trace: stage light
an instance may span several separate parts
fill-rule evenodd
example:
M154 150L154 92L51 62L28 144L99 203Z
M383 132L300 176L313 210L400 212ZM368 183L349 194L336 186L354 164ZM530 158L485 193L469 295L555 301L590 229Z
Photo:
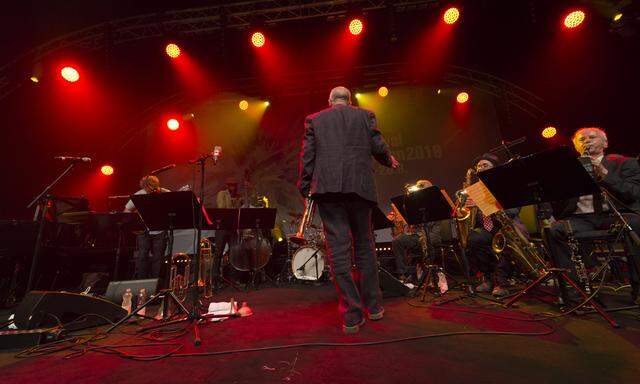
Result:
M169 129L173 131L177 130L179 128L180 124L178 120L174 118L168 119L166 124Z
M114 173L114 168L110 165L106 164L108 165L103 165L101 168L101 172L103 175L110 176Z
M178 45L173 43L171 43L166 45L165 51L168 56L173 59L179 57L181 53L181 51Z
M265 101L264 104L267 108L270 104L270 102L269 101Z
M444 12L443 17L443 21L447 24L453 24L459 19L460 13L457 7L450 7Z
M360 93L355 93L355 98L358 99L362 96L361 95Z
M564 26L569 29L573 29L581 25L585 19L586 16L584 12L580 10L573 10L565 16L564 21Z
M65 67L61 69L61 75L66 81L71 82L75 82L79 80L79 74L77 70L75 68L71 67Z
M383 98L387 96L389 93L389 91L387 87L383 86L379 88L378 91L379 96L383 97Z
M556 128L552 126L547 126L549 127L544 128L541 133L542 137L546 139L550 139L554 137L557 133L557 129Z
M251 42L255 47L259 48L265 45L266 39L264 34L260 32L254 32L251 37Z
M623 16L623 13L616 13L618 14L614 15L613 20L615 22L619 21Z
M245 111L248 109L249 105L248 101L246 100L241 100L238 105L240 109L240 110Z
M436 93L438 94L438 95L442 93L442 90L441 89L437 89Z
M39 83L39 81L40 81L38 77L34 75L35 76L31 76L30 79L30 81L34 83Z
M469 94L466 92L460 92L456 97L456 101L461 104L466 103L469 99Z
M352 35L356 36L362 33L363 31L363 27L364 27L363 23L360 19L356 18L355 18L350 21L350 22L348 27L349 31Z

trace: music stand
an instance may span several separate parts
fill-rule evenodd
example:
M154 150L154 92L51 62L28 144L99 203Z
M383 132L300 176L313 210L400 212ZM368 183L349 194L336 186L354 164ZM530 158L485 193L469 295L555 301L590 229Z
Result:
M408 224L413 225L423 225L427 243L427 247L425 257L429 260L434 260L431 254L431 242L429 234L428 223L444 220L451 219L453 210L452 204L445 191L436 186L429 187L391 198L393 204ZM429 264L423 259L423 266L428 269L422 276L419 282L416 291L420 291L430 279L437 287L437 272L441 271L441 267L435 264ZM462 249L463 268L463 272L468 283L469 278L468 265L466 261L466 256ZM423 301L426 294L426 287L422 299Z
M210 219L212 224L205 227L205 229L211 229L216 230L216 236L218 231L237 231L238 227L239 211L238 209L230 208L207 208L206 211ZM240 290L232 281L225 277L223 273L222 274L221 262L224 249L216 250L218 261L218 275L222 280L223 283L239 291ZM229 243L229 249L234 244Z
M255 283L257 269L255 268L257 261L257 252L262 239L262 229L274 229L277 210L276 208L240 208L238 220L238 229L252 229L256 235L254 251L252 257L252 268L250 272L250 280L247 288L256 286Z
M600 188L568 147L560 147L524 157L513 159L509 163L478 173L479 178L504 209L567 199L600 192ZM526 293L555 276L562 290L562 279L573 287L583 298L585 302L590 301L595 311L613 327L618 328L618 324L571 279L566 268L548 268L540 272L541 276L531 283L520 292L504 303L504 307L510 307Z
M372 220L373 230L378 230L382 229L391 228L394 226L393 222L386 217L386 216L378 206L375 206L372 211Z

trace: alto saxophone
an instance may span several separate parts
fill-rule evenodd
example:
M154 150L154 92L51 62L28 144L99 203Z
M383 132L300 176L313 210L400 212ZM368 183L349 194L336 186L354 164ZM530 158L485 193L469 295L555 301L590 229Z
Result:
M499 211L493 214L494 219L501 224L501 228L494 236L492 240L492 250L499 255L508 247L515 263L521 267L519 268L532 278L540 278L546 271L546 265L543 258L538 249L521 231L508 216L505 211Z
M466 189L468 187L472 184L472 180L478 172L474 168L470 168L467 172L461 189L455 193L456 201L454 211L454 215L456 219L456 225L462 247L467 249L468 239L469 235L475 223L478 208L474 206L469 208L465 206L468 196Z

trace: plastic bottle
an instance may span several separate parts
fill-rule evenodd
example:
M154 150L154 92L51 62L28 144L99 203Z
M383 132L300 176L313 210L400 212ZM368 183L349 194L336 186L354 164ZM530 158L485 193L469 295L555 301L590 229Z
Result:
M442 271L438 271L437 273L438 277L438 286L441 294L442 294L448 291L448 287L447 280L445 275Z
M127 288L124 294L123 295L122 308L123 308L128 311L126 312L129 314L131 313L132 305L132 293L130 288Z
M141 306L146 302L147 298L146 294L146 290L145 288L141 288L138 295L137 302L137 307ZM146 308L142 308L136 313L141 316L145 316L146 310Z

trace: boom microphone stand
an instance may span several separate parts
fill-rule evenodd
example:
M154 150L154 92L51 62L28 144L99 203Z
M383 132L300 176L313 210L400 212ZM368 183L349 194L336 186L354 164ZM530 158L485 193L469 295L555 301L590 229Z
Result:
M71 172L78 162L82 162L84 158L78 158L71 161L62 173L55 179L37 196L27 205L27 209L32 208L36 203L39 205L38 230L36 241L32 258L26 292L28 292L32 289L37 265L42 249L43 237L46 218L48 207L48 202L51 197L49 193L54 186L64 177Z

